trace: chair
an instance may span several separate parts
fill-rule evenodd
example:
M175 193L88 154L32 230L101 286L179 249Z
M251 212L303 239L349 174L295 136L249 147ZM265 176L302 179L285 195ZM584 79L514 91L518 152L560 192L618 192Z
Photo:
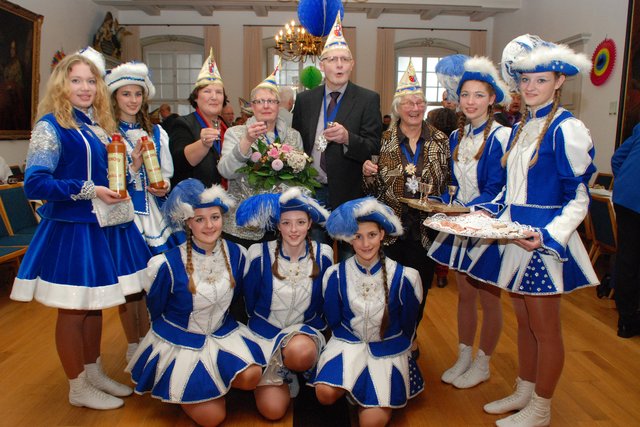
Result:
M0 200L5 210L9 225L10 233L14 235L33 235L38 224L38 222L31 204L27 198L22 183L19 183L0 189Z
M603 186L601 187L607 190L613 190L613 185L614 179L613 174L609 173L604 173L600 172L598 173L597 173L593 183L593 187L598 186Z
M607 197L593 194L589 210L589 214L593 236L593 243L589 255L593 266L601 255L606 253L613 254L617 252L617 227L614 209L610 199Z

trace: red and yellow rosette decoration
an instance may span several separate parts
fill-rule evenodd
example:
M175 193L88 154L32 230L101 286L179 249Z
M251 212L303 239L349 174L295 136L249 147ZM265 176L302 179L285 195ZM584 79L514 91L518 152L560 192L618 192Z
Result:
M613 40L607 38L598 45L595 50L592 57L592 69L590 75L591 81L595 86L599 86L605 83L612 73L616 57L616 46Z

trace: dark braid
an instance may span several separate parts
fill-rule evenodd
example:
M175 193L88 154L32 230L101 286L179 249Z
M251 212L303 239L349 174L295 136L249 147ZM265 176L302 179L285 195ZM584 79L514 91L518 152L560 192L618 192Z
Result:
M381 245L379 252L379 256L381 264L381 270L384 290L385 302L385 306L381 322L380 331L380 338L384 340L384 335L388 326L389 322L389 313L388 309L389 291L387 277L386 260L384 252Z
M485 148L488 138L490 134L492 125L494 120L493 111L493 106L492 104L488 106L488 116L483 134L483 141L478 151L474 157L478 161L481 157Z
M561 89L557 89L554 94L554 99L552 108L546 119L545 124L540 133L536 146L533 157L529 163L529 168L533 167L537 163L539 151L540 146L545 135L550 125L553 120L559 106L560 102Z
M195 284L193 278L194 269L192 259L192 232L191 230L187 225L186 230L187 237L186 238L186 270L188 278L188 286L189 290L192 294L196 294L196 289Z
M220 237L218 241L221 246L223 257L225 261L225 265L229 275L230 279L230 288L234 288L236 284L235 280L226 250L226 246L224 242Z
M464 129L467 123L467 120L465 115L464 114L460 114L458 120L458 140L453 155L453 159L456 163L458 160L458 153L461 142L464 136Z
M274 253L274 261L272 264L271 271L274 277L275 277L280 280L284 280L285 278L279 272L278 264L279 254L281 249L282 241L282 236L279 234L276 241L276 245Z
M511 152L515 146L524 127L528 119L529 113L529 107L525 105L525 110L520 119L516 133L513 138L513 139L509 148L501 158L501 164L504 168L507 164L507 160Z
M315 256L313 247L313 243L308 233L306 238L309 248L309 253L312 263L312 271L309 277L313 279L314 279L319 275L320 271L319 265L318 264L315 259Z

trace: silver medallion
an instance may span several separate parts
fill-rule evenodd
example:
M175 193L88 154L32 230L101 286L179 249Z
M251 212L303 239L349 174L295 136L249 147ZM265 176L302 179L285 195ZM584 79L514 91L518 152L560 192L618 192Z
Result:
M320 134L317 138L315 144L316 149L321 152L325 151L328 144L327 140L323 134Z

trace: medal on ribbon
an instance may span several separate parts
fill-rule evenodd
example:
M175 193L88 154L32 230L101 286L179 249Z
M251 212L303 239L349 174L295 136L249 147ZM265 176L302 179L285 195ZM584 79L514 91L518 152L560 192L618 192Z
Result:
M414 175L413 175L409 177L408 177L406 181L405 185L408 191L409 191L413 194L417 193L419 189L420 178L419 178Z

